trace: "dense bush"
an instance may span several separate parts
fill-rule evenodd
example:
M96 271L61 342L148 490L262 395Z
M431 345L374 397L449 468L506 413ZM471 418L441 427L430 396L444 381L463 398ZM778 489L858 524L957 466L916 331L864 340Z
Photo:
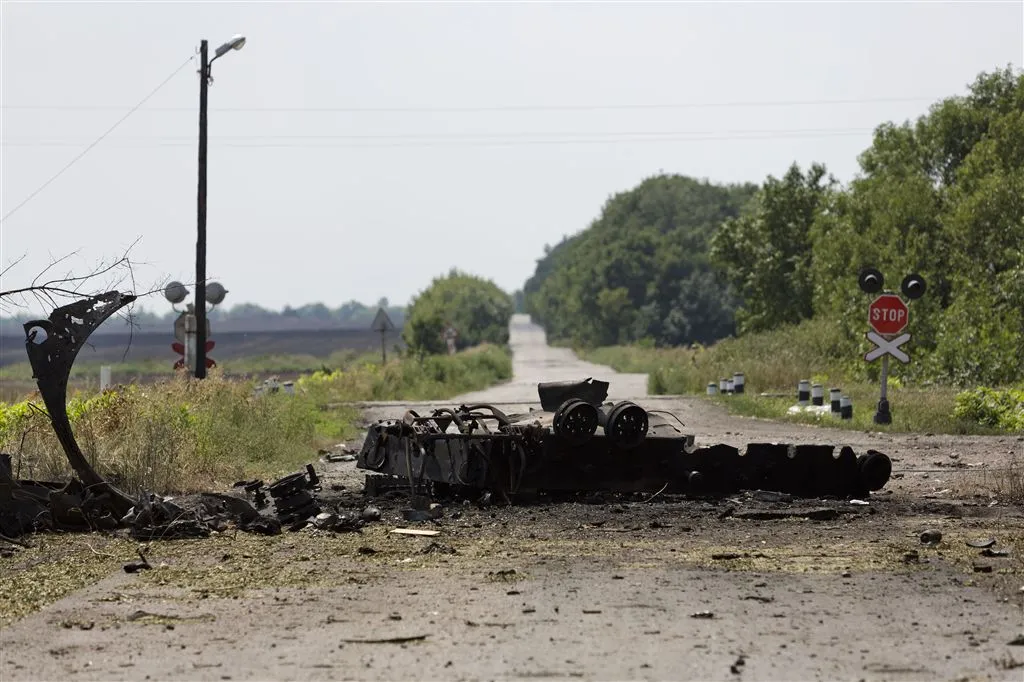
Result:
M957 394L954 416L986 426L1012 431L1024 431L1024 388L1011 388L1000 390L987 387L980 387Z
M456 348L460 350L484 343L504 345L508 342L509 324L514 308L513 298L489 280L453 270L447 276L435 278L429 286L412 300L407 310L403 336L408 347L417 353L438 354L447 352L443 334L449 323L457 330Z

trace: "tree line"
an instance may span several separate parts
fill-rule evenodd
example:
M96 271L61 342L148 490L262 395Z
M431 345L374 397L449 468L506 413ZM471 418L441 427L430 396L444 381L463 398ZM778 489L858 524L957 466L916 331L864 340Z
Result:
M914 121L878 125L871 146L860 155L858 176L844 187L819 163L803 169L794 163L781 177L770 176L760 185L717 185L677 175L652 177L610 199L590 227L546 250L522 291L522 306L555 340L590 346L643 342L663 346L710 342L735 334L757 333L819 317L835 321L850 342L834 354L856 364L865 342L867 296L856 285L862 267L877 267L886 278L886 289L897 290L905 274L921 273L929 284L925 296L910 303L914 361L900 370L913 378L968 383L1000 384L1024 379L1024 159L1024 74L1010 67L978 75L965 95L943 99Z

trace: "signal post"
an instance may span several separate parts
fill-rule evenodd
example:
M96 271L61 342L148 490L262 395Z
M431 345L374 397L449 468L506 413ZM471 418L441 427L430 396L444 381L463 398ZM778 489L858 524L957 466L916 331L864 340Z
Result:
M866 338L876 346L863 357L869 363L881 357L880 399L873 419L876 424L891 424L892 419L887 390L890 355L905 365L910 362L909 353L899 348L911 340L911 334L903 333L909 321L909 306L899 295L891 292L882 292L868 305L868 323L872 331L866 332ZM864 293L875 294L881 291L884 284L884 277L876 268L866 268L859 274L858 283ZM925 293L926 285L921 275L911 274L905 277L901 285L901 291L909 299L917 299Z

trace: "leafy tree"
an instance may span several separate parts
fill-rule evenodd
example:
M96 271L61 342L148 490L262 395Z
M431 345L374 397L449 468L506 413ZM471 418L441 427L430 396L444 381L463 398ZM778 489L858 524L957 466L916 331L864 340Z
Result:
M458 332L456 347L462 349L486 342L501 345L507 344L509 336L508 328L514 306L512 298L491 281L453 269L447 276L435 278L428 287L413 299L407 310L403 336L409 348L421 353L438 354L447 352L443 335L447 324L452 324Z
M836 180L827 177L824 165L814 164L805 175L794 163L780 180L769 176L746 212L739 217L726 220L711 241L711 257L743 301L735 314L739 333L762 331L786 324L793 324L812 316L812 247L811 228Z
M737 216L756 189L752 186L723 186L682 176L661 175L646 179L636 188L610 197L598 218L585 230L560 242L539 259L535 273L524 286L525 308L546 330L550 339L588 345L604 345L650 339L662 344L687 343L695 340L719 338L732 332L731 313L734 302L720 278L699 276L713 269L708 257L708 241L722 220ZM696 304L688 297L700 290L703 300ZM722 310L729 322L722 326Z

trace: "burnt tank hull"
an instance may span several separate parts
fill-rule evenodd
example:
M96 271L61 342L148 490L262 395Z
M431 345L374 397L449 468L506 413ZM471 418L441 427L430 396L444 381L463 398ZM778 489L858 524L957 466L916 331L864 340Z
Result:
M521 414L505 414L492 405L482 404L438 409L422 416L410 410L401 419L383 420L370 426L357 459L357 467L413 486L426 483L497 493L509 498L547 492L665 492L720 496L742 490L769 490L805 497L865 497L887 484L892 464L885 454L871 450L861 454L846 446L811 444L750 443L742 449L724 444L700 446L673 414L647 410L633 402L605 403L608 383L590 380L539 385L541 409Z

